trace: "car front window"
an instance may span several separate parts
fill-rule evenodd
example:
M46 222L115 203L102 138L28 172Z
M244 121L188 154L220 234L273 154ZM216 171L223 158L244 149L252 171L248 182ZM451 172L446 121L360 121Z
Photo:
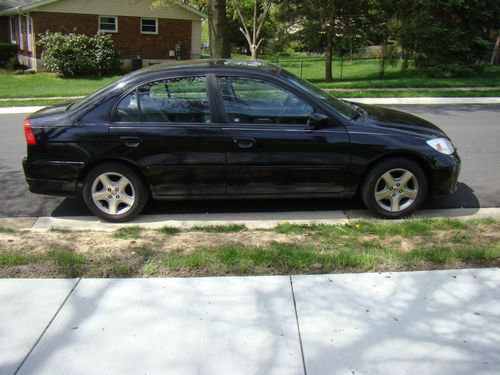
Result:
M326 103L335 110L342 115L350 119L355 115L355 111L353 107L347 103L334 97L316 86L305 80L296 76L289 72L284 71L282 72L288 81L289 82L305 91Z
M269 125L270 124L306 124L310 115L313 111L312 106L297 97L293 94L274 84L260 79L245 77L241 77L228 76L228 77L218 77L219 84L224 102L225 111L230 123L245 123Z

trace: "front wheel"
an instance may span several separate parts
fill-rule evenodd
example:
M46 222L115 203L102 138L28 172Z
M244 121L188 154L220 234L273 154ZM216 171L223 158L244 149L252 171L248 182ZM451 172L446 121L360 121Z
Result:
M147 190L140 176L130 168L124 165L116 163L106 163L95 168L90 171L84 181L83 192L83 199L89 210L97 216L109 222L123 222L131 220L139 214L143 209L147 202L148 198Z
M396 219L411 215L418 209L425 199L427 190L427 179L425 173L419 165L411 160L403 158L394 158L382 162L374 167L368 174L362 187L362 197L365 204L373 213L384 218L392 219Z

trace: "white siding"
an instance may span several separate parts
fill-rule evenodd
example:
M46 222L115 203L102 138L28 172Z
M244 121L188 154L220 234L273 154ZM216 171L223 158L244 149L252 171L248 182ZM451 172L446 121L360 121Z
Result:
M200 58L201 54L201 21L194 21L193 19L192 23L191 40L191 57L192 59L196 59Z
M59 0L32 10L34 11L67 13L90 14L105 15L124 16L145 17L195 20L199 21L201 17L198 15L177 5L169 6L163 6L152 9L150 6L151 1L147 0Z

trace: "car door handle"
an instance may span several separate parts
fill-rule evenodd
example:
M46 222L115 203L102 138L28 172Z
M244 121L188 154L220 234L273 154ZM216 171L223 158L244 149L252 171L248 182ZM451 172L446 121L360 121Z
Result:
M236 143L237 144L239 148L246 149L253 147L256 142L256 140L252 138L233 138L234 143Z
M124 137L120 137L120 141L126 145L127 147L131 147L133 148L138 147L141 143L141 139L138 137L122 136Z

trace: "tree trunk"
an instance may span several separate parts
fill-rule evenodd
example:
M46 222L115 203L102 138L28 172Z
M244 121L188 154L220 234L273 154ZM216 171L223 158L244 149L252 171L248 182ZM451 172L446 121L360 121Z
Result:
M230 58L229 39L228 34L226 8L226 0L208 0L207 4L208 12L209 29L210 49L210 56L215 59L222 58Z
M252 60L256 61L258 56L257 51L258 53L257 48L254 44L252 47L251 45L251 56Z
M496 43L494 49L492 58L491 63L493 65L498 65L500 62L500 31L499 29Z
M327 29L327 37L325 51L325 78L326 82L332 82L333 80L332 68L333 62L333 25L329 25Z

